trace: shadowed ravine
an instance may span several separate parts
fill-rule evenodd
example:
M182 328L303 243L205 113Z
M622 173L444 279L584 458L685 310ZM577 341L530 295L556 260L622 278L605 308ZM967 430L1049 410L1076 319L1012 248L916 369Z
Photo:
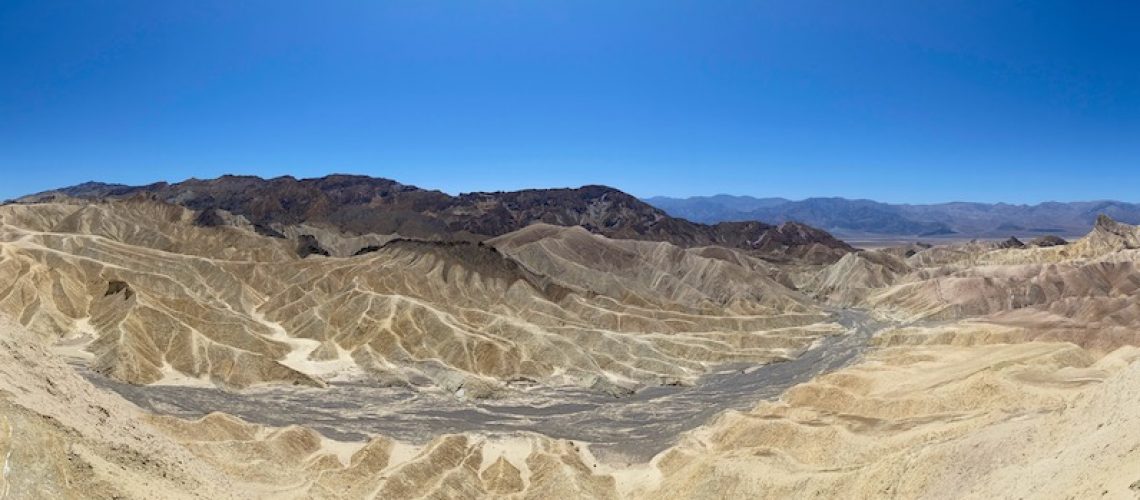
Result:
M774 399L791 386L848 365L863 353L871 336L884 326L860 310L836 310L836 321L848 329L846 334L825 337L796 359L760 366L727 366L700 379L693 387L648 387L628 397L617 398L587 389L536 387L506 399L464 401L444 392L430 392L404 387L377 387L361 383L336 383L325 389L270 387L231 392L207 388L175 386L139 386L117 382L80 367L81 372L94 384L114 391L150 412L194 418L214 411L223 411L253 422L274 426L305 425L337 440L362 440L371 435L382 435L422 444L438 434L467 432L500 433L527 431L588 443L599 459L641 463L674 443L681 433L700 425L726 409L748 410L761 400Z

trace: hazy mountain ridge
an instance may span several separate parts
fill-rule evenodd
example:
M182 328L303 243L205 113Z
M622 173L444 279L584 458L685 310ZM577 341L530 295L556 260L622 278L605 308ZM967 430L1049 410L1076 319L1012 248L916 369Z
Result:
M709 197L674 198L654 197L644 200L674 216L705 223L746 219L761 219L775 223L794 220L844 236L868 234L899 236L920 236L953 235L965 237L994 237L1011 235L1058 234L1069 236L1083 234L1101 213L1127 223L1140 223L1140 204L1107 200L1082 202L1046 202L1034 205L992 203L954 202L928 205L883 203L871 200L838 198L810 198L796 201L777 198L755 198L747 196L716 195Z

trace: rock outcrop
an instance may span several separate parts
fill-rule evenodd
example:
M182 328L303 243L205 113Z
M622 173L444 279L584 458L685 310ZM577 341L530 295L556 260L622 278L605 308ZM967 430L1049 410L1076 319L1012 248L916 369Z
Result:
M1066 240L1060 237L1053 235L1047 235L1032 239L1028 245L1038 247L1046 247L1059 246L1069 244Z
M315 236L308 234L303 234L298 237L297 252L298 257L305 258L311 255L330 256L329 251L323 248Z

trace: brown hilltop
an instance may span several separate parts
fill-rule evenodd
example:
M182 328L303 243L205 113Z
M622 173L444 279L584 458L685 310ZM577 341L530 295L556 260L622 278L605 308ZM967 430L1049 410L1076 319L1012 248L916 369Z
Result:
M576 188L467 193L456 196L399 183L393 180L363 176L335 175L299 180L289 176L270 179L248 176L225 176L208 180L192 179L174 184L160 183L136 187L90 183L22 198L21 202L48 201L63 196L87 200L118 199L144 194L206 214L203 222L214 226L221 221L212 211L221 210L247 218L255 227L270 228L303 224L327 226L349 234L397 234L409 238L433 240L481 240L513 232L534 223L583 227L591 232L613 238L669 242L684 247L719 245L762 252L773 256L805 257L813 261L832 262L853 249L847 244L818 229L793 222L775 226L755 221L706 225L675 218L618 189L595 185Z

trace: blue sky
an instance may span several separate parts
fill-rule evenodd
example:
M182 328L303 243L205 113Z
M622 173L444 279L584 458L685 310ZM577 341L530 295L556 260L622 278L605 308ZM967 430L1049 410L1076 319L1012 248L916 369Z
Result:
M342 172L376 175L449 192L606 184L640 195L848 196L906 203L963 200L1022 202L1111 198L1140 202L1140 5L1135 2L826 2L510 1L420 2L165 2L143 1L56 2L0 1L0 199L91 179L132 184L234 173L307 177Z

